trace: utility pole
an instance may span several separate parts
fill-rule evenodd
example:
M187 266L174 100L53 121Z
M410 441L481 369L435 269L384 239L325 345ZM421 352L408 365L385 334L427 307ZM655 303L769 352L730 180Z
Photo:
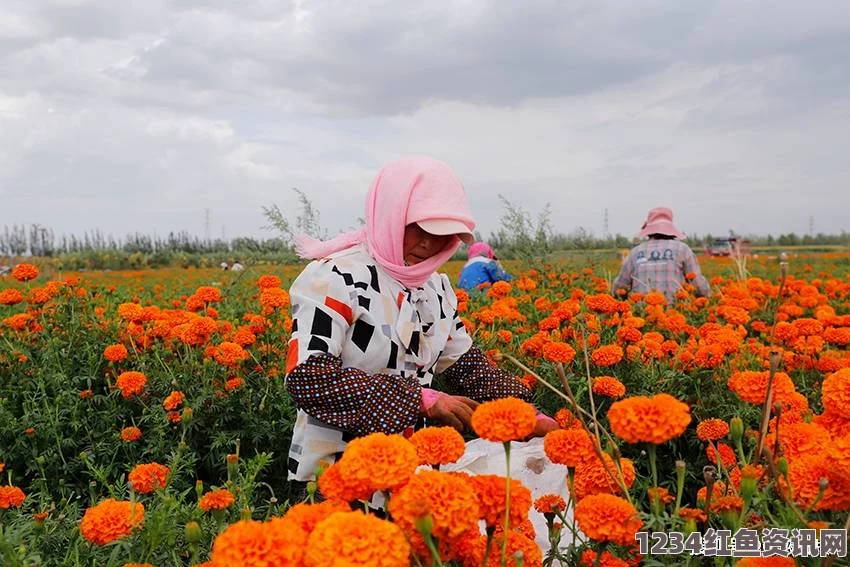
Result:
M609 238L610 237L609 226L609 215L607 207L606 209L605 207L604 212L603 234L605 238Z
M209 243L211 239L210 230L210 209L206 207L205 212L205 219L204 223L205 229L205 239L206 243Z
M814 216L810 216L809 219L809 235L814 238Z

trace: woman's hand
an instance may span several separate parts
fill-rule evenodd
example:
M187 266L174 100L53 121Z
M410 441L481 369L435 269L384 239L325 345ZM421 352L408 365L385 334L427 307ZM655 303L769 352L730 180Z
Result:
M548 433L561 428L557 421L546 415L541 412L537 416L537 420L531 437L543 437Z
M460 432L467 428L471 428L471 420L472 414L477 407L479 403L466 397L460 396L453 396L440 392L436 393L425 407L423 413L428 418L454 428Z

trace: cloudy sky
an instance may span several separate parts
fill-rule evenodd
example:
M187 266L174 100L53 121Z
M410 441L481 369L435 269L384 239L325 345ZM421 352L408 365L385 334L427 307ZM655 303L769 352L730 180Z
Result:
M295 186L311 197L331 233L353 224L362 211L367 186L381 164L406 154L430 154L449 163L463 179L483 235L499 227L500 193L535 213L551 202L555 229L567 233L580 226L601 235L606 208L611 232L634 235L650 206L671 205L680 228L689 232L806 233L812 217L816 233L850 230L850 7L848 0L629 0L457 0L453 1L285 0L4 0L0 9L0 224L42 223L64 234L97 228L115 234L184 230L204 235L204 209L210 209L212 236L265 235L262 205L292 206Z

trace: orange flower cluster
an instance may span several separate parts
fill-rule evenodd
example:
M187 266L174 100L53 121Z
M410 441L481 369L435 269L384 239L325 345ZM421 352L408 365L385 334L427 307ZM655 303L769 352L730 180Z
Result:
M167 411L172 411L176 410L179 406L183 404L185 400L185 396L182 392L178 391L172 391L164 400L162 404L164 409Z
M600 347L592 351L591 358L593 363L600 367L607 367L615 365L623 359L624 351L620 345L613 344Z
M615 399L622 398L626 393L626 386L616 378L609 376L601 376L593 379L592 384L592 390L594 394Z
M198 503L199 508L203 511L206 512L213 510L225 510L234 504L235 499L232 493L226 489L218 489L206 493L201 497Z
M0 509L18 508L22 506L26 497L24 492L19 487L11 486L0 486Z
M658 394L651 397L633 397L613 403L607 414L611 430L614 434L629 443L646 442L656 444L664 443L681 436L691 421L690 408L686 405L668 394Z
M230 367L234 367L246 360L251 356L238 344L233 342L225 341L215 347L214 358L220 364Z
M718 419L708 419L699 423L696 429L697 437L703 441L714 441L724 438L729 432L729 425L725 421Z
M479 514L479 499L470 481L463 475L455 475L434 471L422 470L412 477L408 483L393 493L389 503L389 511L396 523L409 535L416 533L417 522L423 518L430 517L433 535L439 540L451 540L459 537L477 526Z
M115 344L114 345L110 345L105 348L103 355L106 360L112 362L123 362L128 356L128 350L123 344Z
M404 533L398 525L361 512L336 512L320 522L309 535L304 560L305 567L324 567L328 565L344 565L354 567L409 567L410 547Z
M609 494L597 494L585 498L576 505L575 512L575 518L581 531L590 538L599 543L610 542L620 545L627 546L634 543L634 535L643 525L634 506L623 498Z
M129 483L135 492L142 494L148 494L160 488L165 488L170 471L168 467L157 463L139 464L129 473L128 478Z
M130 535L133 529L142 527L144 520L144 504L107 499L94 506L87 509L80 523L80 532L85 539L97 545L105 545Z
M121 373L116 380L116 384L125 399L133 398L133 396L140 395L144 392L145 387L147 383L147 377L143 373L135 371L127 371Z
M416 449L420 465L438 465L452 463L458 460L463 454L465 450L465 443L462 436L453 427L427 427L415 432L409 439Z
M572 362L576 355L576 351L568 344L561 342L548 342L542 346L542 354L545 359L551 362L558 362L564 364L568 364Z
M368 500L375 491L391 490L403 485L409 481L420 462L416 447L410 441L399 435L388 435L381 433L375 433L350 441L341 459L321 476L333 475L325 479L326 487L330 484L336 488L329 488L329 494L320 486L326 497L344 500Z
M37 266L29 263L21 263L12 268L11 274L13 278L20 282L24 282L33 280L37 278L39 274L39 270Z
M544 450L549 459L554 463L574 468L594 456L593 441L589 434L582 428L555 430L547 433L544 439Z
M262 566L283 565L305 565L304 561L308 534L299 528L295 523L284 518L274 518L266 522L244 520L228 526L214 541L211 556L211 564L216 567L220 566L253 565Z
M123 441L129 443L137 441L142 438L142 432L139 428L134 426L130 426L122 429L120 436Z
M536 425L536 410L528 403L513 397L509 397L484 403L478 406L474 412L471 420L472 426L478 436L489 441L504 442L526 439L532 433Z

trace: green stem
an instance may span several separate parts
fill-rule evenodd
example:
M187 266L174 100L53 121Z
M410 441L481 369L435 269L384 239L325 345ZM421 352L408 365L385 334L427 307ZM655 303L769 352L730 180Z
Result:
M510 493L511 485L510 462L510 454L511 442L509 441L503 443L505 449L506 461L506 490L505 513L503 537L500 563L501 567L505 567L507 559L506 555L508 538L510 514Z
M656 444L650 444L648 448L653 486L654 487L658 487L658 480L656 460Z

